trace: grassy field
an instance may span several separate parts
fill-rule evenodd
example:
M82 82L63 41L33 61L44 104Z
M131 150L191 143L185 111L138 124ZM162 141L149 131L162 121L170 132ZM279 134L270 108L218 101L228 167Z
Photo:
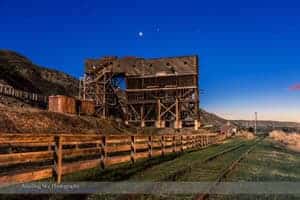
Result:
M289 150L270 140L266 139L256 147L252 153L247 156L247 159L243 160L233 172L227 177L226 181L240 181L263 182L280 182L278 181L287 182L300 182L300 154ZM262 195L258 196L252 195L234 195L229 196L218 196L212 199L267 199L280 199L284 200L289 199L300 199L300 195Z

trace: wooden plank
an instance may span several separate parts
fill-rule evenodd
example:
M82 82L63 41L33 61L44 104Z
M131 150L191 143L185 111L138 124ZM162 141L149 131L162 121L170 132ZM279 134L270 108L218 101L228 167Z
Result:
M89 136L88 135L84 136L77 136L74 135L70 136L60 136L62 137L62 141L65 145L65 143L76 142L91 142L92 144L92 141L101 141L103 136L99 136L95 135Z
M4 154L0 154L0 166L4 166L8 165L24 163L29 162L34 162L41 161L52 160L53 158L53 151L38 151L40 152L36 152L18 153Z
M148 136L144 135L146 136L137 135L139 136L135 136L135 141L136 143L143 142L147 142L148 140Z
M72 173L77 172L82 170L91 169L97 167L99 167L101 163L101 160L99 159L95 159L93 160L89 160L77 162L74 163L64 164L62 168L62 173L63 175Z
M173 147L169 148L165 148L164 153L172 153L173 151Z
M100 154L101 149L96 147L91 147L92 148L75 149L77 148L73 149L67 149L63 150L63 156L64 158L68 158L80 156L85 156L89 155Z
M161 142L152 142L152 148L157 148L157 147L161 148Z
M15 143L11 144L13 143L7 144L0 144L0 147L6 147L8 145L12 147L45 147L50 145L53 146L54 144L54 142L40 142L42 143L36 142L38 143Z
M123 156L118 156L108 157L105 161L105 165L109 166L112 165L118 164L131 161L131 155L127 155Z
M157 156L161 156L162 154L162 150L152 150L152 155L153 157Z
M161 138L161 136L152 136L152 141L155 142L160 142Z
M115 144L126 143L130 143L131 141L131 140L130 136L122 136L116 137L108 136L110 137L106 137L106 143L109 144Z
M173 142L171 141L167 142L164 142L165 147L168 147L173 146Z
M165 141L170 142L168 141L173 141L173 136L166 136L168 137L164 136L165 140Z
M73 141L63 142L64 147L66 145L77 145L92 144L101 144L101 140L91 140L93 141L89 140L84 140L86 141Z
M106 148L106 151L109 153L115 152L119 152L130 151L131 149L131 145L129 144L126 144L124 145L107 146Z
M135 159L149 158L147 157L149 157L149 153L147 152L140 152L135 154Z
M24 143L47 143L54 142L54 136L22 136L10 135L12 136L4 135L0 135L0 143L3 144L7 144Z
M0 186L5 186L20 183L24 183L49 178L53 176L53 171L52 167L44 167L46 168L32 170L28 170L16 172L13 174L0 175Z
M148 149L148 144L146 143L142 144L135 144L135 149L137 150Z

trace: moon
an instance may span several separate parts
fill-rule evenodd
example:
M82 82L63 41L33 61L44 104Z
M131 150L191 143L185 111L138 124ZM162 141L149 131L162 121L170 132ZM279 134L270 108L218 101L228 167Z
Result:
M144 33L140 31L138 34L140 37L143 37Z

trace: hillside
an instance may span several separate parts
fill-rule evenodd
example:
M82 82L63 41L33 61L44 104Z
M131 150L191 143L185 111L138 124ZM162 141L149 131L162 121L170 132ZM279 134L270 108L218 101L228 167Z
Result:
M0 50L0 83L9 85L17 89L40 94L46 95L63 94L73 96L78 94L78 80L64 73L60 72L56 70L48 69L37 65L33 63L27 58L15 52L7 50Z
M225 119L220 117L215 114L211 113L208 112L203 109L200 108L200 118L201 124L206 125L213 125L215 127L219 127L226 123L228 120Z
M96 133L109 134L132 133L136 131L136 128L127 126L120 122L116 120L106 120L94 117L73 115L62 114L58 113L50 112L43 110L31 108L22 108L2 106L0 104L0 132L5 133L75 133Z

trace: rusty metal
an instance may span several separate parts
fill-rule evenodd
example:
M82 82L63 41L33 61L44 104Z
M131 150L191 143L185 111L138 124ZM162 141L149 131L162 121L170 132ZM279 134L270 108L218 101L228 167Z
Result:
M76 102L75 98L71 97L69 97L61 95L57 95L55 96L49 96L49 111L54 112L63 113L74 114L78 113L76 111Z

